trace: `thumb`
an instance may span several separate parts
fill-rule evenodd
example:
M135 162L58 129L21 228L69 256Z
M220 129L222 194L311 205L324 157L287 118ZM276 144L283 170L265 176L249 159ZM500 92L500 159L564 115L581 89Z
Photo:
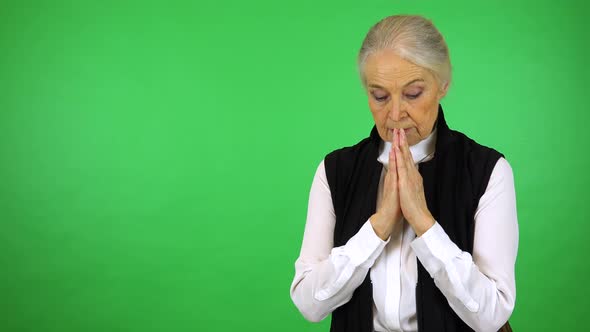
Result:
M389 167L388 171L389 175L390 176L392 181L397 182L397 167L396 162L397 164L396 157L396 152L393 144L392 144L389 155Z

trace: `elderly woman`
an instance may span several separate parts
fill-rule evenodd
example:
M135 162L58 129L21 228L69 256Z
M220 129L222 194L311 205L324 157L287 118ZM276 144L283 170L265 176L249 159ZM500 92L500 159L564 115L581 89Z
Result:
M515 264L518 242L518 231L514 184L511 167L502 154L491 148L480 145L460 132L448 129L440 102L447 92L451 79L451 68L448 49L443 37L430 21L421 16L389 16L372 27L363 42L358 58L359 73L368 96L368 102L375 124L368 137L354 145L333 151L319 164L311 187L306 225L300 255L295 264L296 272L290 291L292 300L306 319L317 323L332 313L331 332L350 331L493 331L510 328L507 323L515 304Z

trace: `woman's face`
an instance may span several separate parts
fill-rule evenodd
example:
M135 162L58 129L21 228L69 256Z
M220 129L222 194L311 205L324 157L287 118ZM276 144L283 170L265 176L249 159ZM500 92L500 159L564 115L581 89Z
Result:
M392 141L394 128L404 129L410 147L425 138L432 132L434 124L437 118L439 101L446 95L447 85L441 88L433 74L428 70L402 58L392 51L384 50L371 54L366 60L364 70L368 96L369 106L379 134L384 141Z

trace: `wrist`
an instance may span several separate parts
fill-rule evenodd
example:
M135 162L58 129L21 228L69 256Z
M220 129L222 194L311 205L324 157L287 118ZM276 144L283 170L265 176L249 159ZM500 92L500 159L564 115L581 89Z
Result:
M430 229L436 222L433 216L432 216L429 212L424 214L420 217L415 220L411 223L418 238L419 237L421 236Z
M391 233L390 225L391 224L387 222L386 217L382 214L378 212L374 213L369 219L373 229L376 235L384 241L386 241L389 237Z

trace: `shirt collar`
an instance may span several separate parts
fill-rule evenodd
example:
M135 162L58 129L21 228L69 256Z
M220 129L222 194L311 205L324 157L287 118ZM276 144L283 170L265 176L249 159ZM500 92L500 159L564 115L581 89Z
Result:
M424 162L429 160L433 158L436 144L436 133L437 129L435 125L435 128L430 135L416 144L409 147L413 157L414 163ZM389 155L391 148L391 142L381 140L379 148L379 155L377 160L386 168L388 167Z

